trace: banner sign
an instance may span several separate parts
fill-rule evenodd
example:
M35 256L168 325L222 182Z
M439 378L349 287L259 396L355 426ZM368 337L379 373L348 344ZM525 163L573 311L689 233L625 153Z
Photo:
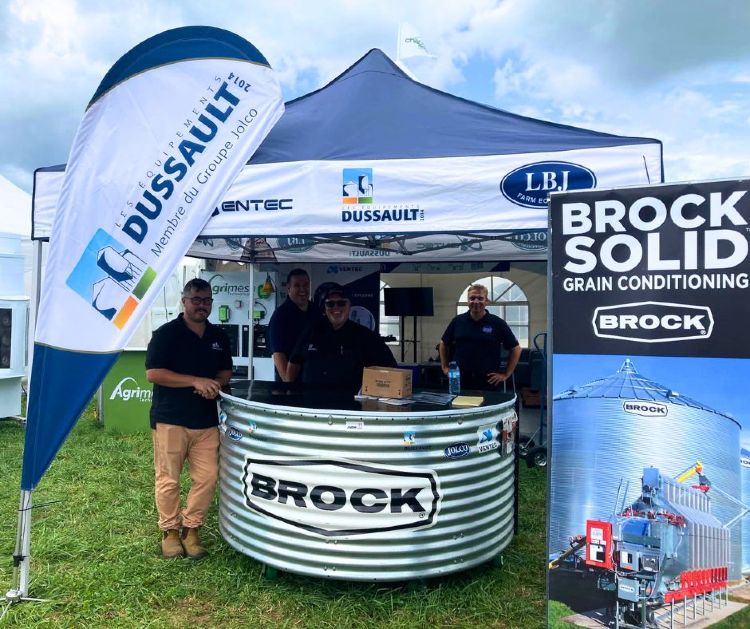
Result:
M750 313L747 295L750 284L750 179L560 193L550 195L550 273L552 342L552 412L548 548L552 562L549 577L549 597L580 611L601 607L621 571L633 570L626 561L653 553L633 537L629 545L622 542L622 530L636 530L643 503L660 505L661 486L648 486L643 477L677 479L681 491L697 493L693 505L710 504L710 512L703 509L684 510L675 502L669 514L685 525L649 529L657 538L662 530L682 537L689 528L714 517L724 525L740 517L740 445L743 426L750 426L745 390L750 379L750 338L743 332ZM730 579L741 578L741 527L734 526L726 548L707 565L684 549L672 556L656 553L651 584L632 582L654 601L664 601L666 585L679 575L670 568L728 568ZM648 541L651 549L668 548L668 539ZM708 502L697 487L710 485ZM654 508L654 519L664 519L664 510Z
M389 241L381 234L374 248L372 238L362 237L361 245L355 246L348 237L340 241L333 237L325 239L301 236L291 236L280 238L199 238L190 248L188 255L200 258L278 263L287 262L299 264L313 262L369 262L390 263L402 261L438 263L453 261L455 270L461 270L470 264L483 264L477 260L547 260L547 227L538 229L520 230L502 234L481 233L468 235L452 234L417 235L395 238Z
M750 302L746 297L750 281L748 242L750 235L750 181L732 181L551 195L554 353L601 354L653 354L667 356L701 356L748 357L750 340L737 332L743 315L750 314Z
M365 161L305 161L247 165L221 201L217 203L211 219L201 232L201 236L260 236L284 238L292 236L343 234L435 234L441 232L494 231L547 229L547 196L554 191L566 191L651 183L661 177L661 149L659 144L632 145L538 153L409 159L376 159ZM56 172L38 173L34 209L34 237L48 236L55 205Z
M123 434L140 432L145 433L150 432L150 412L152 397L152 385L147 381L144 368L145 358L145 350L125 350L120 354L118 359L105 377L101 385L100 416L106 430Z
M187 27L167 31L145 41L123 56L108 72L89 105L72 146L54 220L45 282L37 324L22 487L33 488L62 441L173 269L178 264L241 169L282 114L283 106L279 85L266 59L252 44L228 31L207 27ZM59 442L36 428L44 420L62 427ZM36 450L43 440L46 454L40 457Z

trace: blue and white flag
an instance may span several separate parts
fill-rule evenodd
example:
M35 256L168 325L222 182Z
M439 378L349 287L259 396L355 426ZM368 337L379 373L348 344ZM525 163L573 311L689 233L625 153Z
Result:
M148 39L123 56L107 73L89 104L72 146L53 228L36 330L21 489L33 489L174 267L180 261L243 166L283 113L283 101L277 79L263 55L250 43L233 33L212 27L186 27L167 31Z

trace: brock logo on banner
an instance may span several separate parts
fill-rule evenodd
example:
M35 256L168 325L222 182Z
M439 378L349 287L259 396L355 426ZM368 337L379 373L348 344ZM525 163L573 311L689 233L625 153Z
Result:
M433 471L367 464L345 460L318 460L314 459L294 460L267 459L255 456L247 458L244 466L243 487L247 506L251 509L295 528L326 537L373 534L396 530L429 528L436 523L441 500L438 475Z
M713 329L714 321L711 309L707 307L663 302L642 302L596 308L592 322L597 337L627 340L646 343L657 343L710 337Z
M557 193L550 195L552 292L554 353L566 354L633 355L658 353L663 356L747 357L750 347L746 335L737 335L738 321L744 321L750 277L750 180L727 181Z

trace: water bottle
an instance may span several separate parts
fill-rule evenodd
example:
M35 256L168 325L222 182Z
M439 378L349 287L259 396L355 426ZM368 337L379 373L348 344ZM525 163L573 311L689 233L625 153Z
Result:
M460 371L458 365L454 360L449 363L449 370L448 374L449 384L449 393L452 395L459 395L461 390L460 377Z

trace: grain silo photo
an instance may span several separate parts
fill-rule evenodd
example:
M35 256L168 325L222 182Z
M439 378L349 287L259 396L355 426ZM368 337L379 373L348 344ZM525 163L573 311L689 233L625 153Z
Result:
M552 418L551 480L549 526L549 550L552 555L569 549L571 537L585 534L587 520L605 519L632 501L639 491L644 468L658 467L664 475L674 478L683 475L686 486L699 482L682 474L699 460L702 464L703 473L713 486L740 501L740 443L741 425L735 418L700 401L700 391L679 391L669 387L669 377L676 379L673 362L665 361L659 377L663 384L639 373L633 360L623 357L621 365L614 373L570 387L555 395ZM743 565L740 520L730 528L729 579L740 579ZM712 512L720 522L727 523L738 515L739 508L719 493L708 491ZM575 375L572 361L582 357L571 357L566 377L572 379ZM597 366L603 357L589 357Z
M750 444L744 444L740 452L741 488L742 500L746 505L750 503L750 448ZM750 574L750 522L742 521L742 570L743 574Z

